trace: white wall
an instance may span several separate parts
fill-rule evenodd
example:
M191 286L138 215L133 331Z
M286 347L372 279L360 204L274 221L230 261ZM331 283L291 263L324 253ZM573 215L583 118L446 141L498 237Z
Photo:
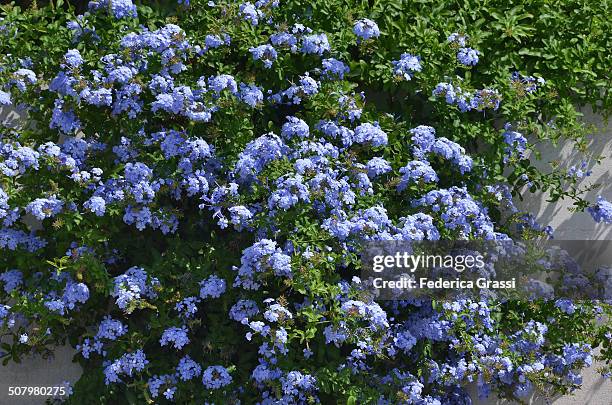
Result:
M546 202L547 195L540 195L525 196L525 201L519 207L535 214L540 223L553 226L555 239L564 240L612 240L612 224L594 223L589 213L585 212L573 213L567 210L573 205L570 201L562 201L555 203ZM600 184L598 188L588 192L585 198L590 201L596 201L598 194L612 202L612 124L606 121L600 116L594 114L590 108L583 108L584 122L595 125L597 129L592 135L588 145L588 150L596 156L604 157L600 164L594 167L591 176L584 178L580 186L586 186L592 184ZM555 405L612 405L612 380L603 378L596 370L600 364L596 363L583 373L583 387L571 396L567 396L551 401ZM567 142L554 147L550 145L543 145L539 147L541 154L541 163L547 163L554 160L559 161L563 167L569 168L573 165L579 165L582 160L580 153L573 151L573 145ZM540 403L544 404L543 398L539 398Z
M554 230L554 238L561 240L612 240L612 225L594 222L588 212L571 213L567 210L572 206L571 201L561 201L554 203L546 202L547 194L538 193L533 195L527 191L523 196L524 201L516 205L527 211L533 213L542 224L552 226ZM591 108L583 108L584 122L594 125L597 129L589 138L588 151L594 155L603 157L601 164L595 166L595 162L592 162L593 173L589 177L585 177L579 185L581 188L591 184L600 184L598 188L586 193L585 198L590 201L596 201L598 194L612 202L612 125L604 121L601 116L593 114ZM581 163L583 156L580 152L574 151L573 142L564 142L555 147L550 143L542 144L538 146L541 156L540 160L536 166L544 171L550 171L549 162L558 161L562 167L567 168Z
M544 193L532 194L525 190L523 202L516 202L519 208L534 214L539 223L552 226L554 230L554 238L560 240L612 240L612 224L596 224L587 212L572 213L567 209L572 207L572 201L547 202L548 195ZM584 122L595 125L598 129L590 138L588 149L595 155L604 157L600 165L594 166L591 176L584 178L580 184L581 188L590 184L601 184L600 188L588 192L585 197L588 201L596 201L598 194L612 202L612 125L604 121L601 116L595 115L590 108L583 108ZM596 363L583 372L583 387L572 395L555 398L547 398L541 395L534 395L530 402L535 405L612 405L612 380L603 378L596 370L601 364ZM543 170L550 170L548 163L556 160L565 168L580 164L583 158L581 154L575 151L571 142L565 142L555 147L550 143L539 145L538 149L541 154L541 160L536 166ZM485 400L478 400L476 387L471 385L470 390L475 405L497 404L513 404L508 401L498 401L492 398Z

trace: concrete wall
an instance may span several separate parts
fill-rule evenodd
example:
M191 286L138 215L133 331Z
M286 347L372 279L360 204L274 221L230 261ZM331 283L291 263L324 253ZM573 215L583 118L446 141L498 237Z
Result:
M64 346L56 349L54 356L45 360L40 356L30 356L18 364L12 363L4 367L0 366L0 405L36 405L45 403L45 398L41 397L32 397L28 396L12 397L8 397L9 387L28 386L51 387L62 386L63 381L67 381L73 384L81 377L82 369L78 363L73 363L74 350L68 346Z
M80 366L72 361L74 351L68 347L62 347L57 350L55 357L46 360L34 357L26 359L20 364L11 364L6 367L0 366L0 405L25 404L42 404L45 400L25 397L18 399L7 397L8 386L55 386L65 380L73 382L77 380L82 372ZM534 195L527 193L519 207L535 214L540 223L552 225L555 230L555 238L568 240L577 239L612 239L612 226L603 224L595 224L588 213L571 213L568 209L572 203L563 201L552 204L547 202L545 193ZM597 190L587 193L587 198L594 202L599 194L612 201L612 126L604 123L601 117L593 114L589 109L584 110L585 121L596 125L601 130L593 135L589 148L596 155L601 155L605 157L601 165L594 168L592 175L584 180L582 184L599 183L603 186ZM550 404L559 405L612 405L612 381L603 379L596 371L597 363L583 374L583 387L572 395L558 398L547 398L535 395L530 403L538 405ZM550 161L558 159L565 168L579 163L582 159L581 155L573 151L570 142L555 147L548 145L541 145L539 149L542 153L542 169ZM498 402L494 399L482 400L477 399L475 386L470 388L475 405L482 405L494 403L509 403L506 401ZM0 112L0 122L15 122L19 117L13 112Z
M568 209L572 207L571 201L562 201L554 203L546 202L547 194L526 195L524 201L519 207L534 214L540 223L553 226L555 239L564 240L612 240L612 224L596 224L587 212L572 213ZM593 173L584 179L578 186L583 187L593 184L600 184L598 188L588 192L585 197L588 201L596 201L598 194L612 202L612 124L593 113L590 108L582 108L585 123L593 124L597 129L589 139L588 149L595 157L599 156L603 158L600 165L593 166ZM551 401L555 405L612 405L612 380L603 378L596 370L600 364L596 363L583 373L583 387L571 396L565 396ZM554 160L559 161L562 167L568 168L574 165L580 165L583 158L581 154L575 151L571 143L567 142L554 147L549 144L542 145L538 148L541 153L541 164L545 164ZM547 404L545 398L537 397L535 404Z
M540 223L553 226L554 232L554 238L561 240L612 240L612 225L595 223L588 212L571 213L567 210L572 206L571 201L561 201L554 203L547 202L548 195L540 193L534 194L527 192L523 195L524 201L518 204L519 208L534 214ZM592 158L589 166L594 170L591 176L584 178L579 184L580 188L593 184L599 184L599 187L586 193L585 198L590 201L596 201L598 194L612 202L612 124L605 122L602 117L594 114L590 108L583 108L584 121L595 126L596 130L589 138L588 151L595 157L599 156L603 157L601 164L596 165ZM559 162L561 167L568 168L575 165L580 165L584 155L574 150L573 143L566 142L555 146L550 143L545 143L538 146L541 156L537 165L541 170L550 171L549 162L555 161Z
M540 224L551 225L554 230L554 238L560 240L612 240L612 224L596 224L587 212L570 212L572 201L547 202L548 193L531 194L526 189L522 201L516 203L520 209L533 213ZM588 149L594 156L603 156L602 164L592 167L593 173L581 181L580 188L592 184L601 184L598 188L586 193L585 198L590 201L596 201L598 194L612 202L612 125L593 113L590 108L583 108L582 112L586 123L593 124L597 129L590 138ZM612 380L603 378L596 370L601 364L596 363L583 372L583 387L572 395L552 398L536 394L531 398L530 403L536 405L612 405ZM568 168L574 165L580 165L584 155L576 151L570 141L555 146L547 142L538 146L541 157L537 166L544 171L550 171L549 162L558 161L562 167ZM508 401L498 401L492 398L485 400L478 400L476 386L471 386L470 391L475 405L498 404L513 404Z

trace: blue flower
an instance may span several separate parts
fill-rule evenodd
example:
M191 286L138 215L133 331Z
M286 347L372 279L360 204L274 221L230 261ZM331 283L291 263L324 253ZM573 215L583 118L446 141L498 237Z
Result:
M134 376L135 372L141 372L149 362L146 358L145 353L140 349L132 353L127 353L106 366L104 370L105 380L105 384L108 385L114 383L123 382L119 377L123 375L130 376Z
M12 103L11 97L10 93L0 90L0 105L11 105Z
M243 323L244 320L256 315L260 312L255 301L249 300L238 300L230 309L229 314L230 318L238 322Z
M306 398L313 395L317 389L317 382L316 378L309 374L305 374L295 370L288 373L280 379L283 393L287 403L299 403L302 398Z
M245 228L250 228L251 223L254 213L248 208L244 206L233 206L228 209L230 216L230 221L234 226L235 229L239 231L243 230Z
M367 40L371 38L375 38L379 37L380 33L379 27L375 22L371 20L366 18L367 19L362 19L355 22L353 29L353 33L361 39Z
M255 7L252 3L248 2L244 2L239 7L239 12L243 19L249 22L254 26L257 26L259 22L259 19L263 17L263 12Z
M270 45L265 44L255 47L248 48L253 56L253 60L261 60L264 64L264 68L271 68L273 63L277 57L277 53L275 49Z
M237 84L233 76L225 74L223 74L216 76L211 76L208 80L208 85L215 93L220 94L222 91L227 89L231 94L236 94L238 90Z
M23 231L9 228L0 228L0 248L6 248L10 250L15 250L19 247L26 249L30 252L34 252L46 246L47 242L43 239L32 234L28 234Z
M65 60L68 65L73 68L80 67L83 63L83 59L80 53L77 49L73 49L68 51L65 55Z
M179 376L182 381L187 381L200 376L202 372L201 366L193 360L192 360L188 355L180 359L177 369Z
M218 389L228 385L232 382L232 378L225 367L218 365L213 365L215 366L210 366L204 370L202 378L202 382L205 387L209 389Z
M270 270L277 276L291 276L291 268L290 257L282 252L281 248L277 248L276 242L268 239L262 239L243 251L241 262L241 266L233 269L238 273L234 283L234 287L241 286L246 289L255 290L259 289L260 285L257 274L266 272Z
M576 309L576 307L572 301L573 300L565 299L559 299L555 301L555 307L559 308L559 309L567 314L571 315L571 314L575 313Z
M263 93L260 87L253 85L249 85L242 83L240 83L239 97L241 101L254 108L255 107L263 102Z
M513 87L520 92L531 93L535 92L538 88L538 87L543 85L547 82L541 77L525 76L521 75L517 70L511 74L510 78L510 82Z
M230 41L230 39L229 35L225 34L224 33L224 38L222 38L217 35L209 35L211 34L205 36L205 46L207 50L217 48L223 45L229 45Z
M125 274L115 277L114 282L114 288L111 295L116 298L116 302L119 307L124 310L128 310L129 305L143 298L154 298L158 295L154 291L153 287L158 284L158 280L148 276L144 269L137 267L132 267L125 272Z
M120 19L132 17L137 17L136 7L131 0L97 0L95 1L90 1L88 5L89 9L93 11L102 10L110 10L116 19Z
M37 83L37 79L36 75L33 71L29 69L21 68L13 73L13 78L8 82L12 85L15 85L21 92L25 92L27 89L27 85L32 85Z
M418 56L406 53L402 53L399 61L392 61L394 75L402 79L409 81L413 76L415 72L420 72L422 69L421 60L420 56Z
M501 96L497 90L491 89L483 89L475 91L475 92L470 103L472 108L476 109L478 111L482 111L487 108L489 108L495 111L499 108L501 101Z
M460 236L464 236L473 235L482 237L486 240L504 238L505 235L496 233L493 222L489 216L487 210L468 193L465 187L461 188L454 186L448 189L433 190L413 202L413 206L429 206L433 213L438 213L444 222L446 229L458 232Z
M199 298L191 296L193 297L188 297L180 301L175 305L175 309L179 312L182 317L186 318L190 318L195 315L198 309L197 306Z
M240 153L234 171L238 175L240 180L244 182L252 181L255 176L270 162L285 156L288 151L288 147L284 143L276 134L270 134L264 135L247 144L243 152Z
M200 282L200 298L204 299L207 298L217 298L221 296L225 292L226 288L226 282L222 279L215 275L213 275L208 278Z
M87 209L94 213L98 216L103 216L106 211L106 201L101 197L97 196L93 196L82 205Z
M447 41L452 44L456 46L463 47L465 47L467 42L468 37L465 35L457 33L452 33L452 34L448 36Z
M71 134L81 128L81 123L72 109L65 109L64 102L60 99L56 99L51 121L49 125L50 128L58 128L62 132L66 134Z
M161 346L165 346L172 343L175 349L180 350L186 345L189 344L190 341L187 335L188 330L185 326L179 327L172 327L165 330L162 335L159 342Z
M417 213L415 214L400 218L398 228L400 240L440 240L440 234L431 216L423 213Z
M62 300L66 308L70 310L74 309L77 303L85 303L89 299L90 293L88 287L83 283L67 282L62 296Z
M402 167L399 171L403 176L397 187L398 191L402 191L408 187L409 183L413 182L417 183L422 180L422 181L432 183L438 182L439 178L434 170L428 162L420 161L416 160L408 163L405 167Z
M263 315L265 319L270 322L283 322L292 319L293 317L290 311L289 311L281 305L276 303L270 305Z
M287 139L291 139L292 137L296 136L300 138L307 138L309 135L309 128L307 124L302 120L296 117L291 116L287 116L286 119L287 121L282 127L281 135Z
M384 159L380 157L373 157L366 165L367 170L369 178L374 178L380 175L384 174L388 172L392 169L388 162Z
M525 159L527 156L526 152L528 143L526 138L518 132L511 130L511 126L507 124L505 127L505 130L502 135L504 139L504 143L508 145L504 150L506 157L504 157L504 162L507 162L507 157L516 156L520 159Z
M280 32L270 35L270 42L275 46L285 47L290 49L294 53L297 49L297 43L298 41L295 35L287 32Z
M102 88L94 89L87 87L80 92L79 95L86 103L99 107L104 106L111 106L113 102L112 93L111 89Z
M105 339L113 341L126 334L128 330L128 327L118 320L114 319L107 315L100 324L96 335L96 339Z
M303 37L302 42L302 47L301 49L304 54L311 54L324 55L322 54L330 50L330 45L327 36L323 33L321 34L317 34L307 35Z
M322 65L323 69L322 73L323 77L333 80L334 79L344 79L344 75L350 72L349 67L343 62L333 58L327 58L322 60Z
M375 302L366 303L362 301L352 300L348 300L341 305L341 309L345 312L348 317L359 317L365 319L370 323L370 327L374 330L387 328L389 326L386 312Z
M388 140L387 134L381 129L377 122L373 124L367 123L362 124L355 128L354 137L354 142L359 143L371 143L372 146L375 147L383 146L387 144Z
M50 198L40 198L33 201L26 206L26 212L41 220L52 217L60 213L63 209L64 203L55 196L51 196Z
M22 284L23 280L23 275L21 271L13 269L0 274L0 279L4 284L4 291L9 294L16 289Z
M479 56L480 52L474 49L470 48L461 48L457 53L457 60L462 64L466 66L475 66L479 60Z
M285 177L287 178L282 177L277 180L276 190L271 194L268 200L268 206L273 216L276 209L287 210L301 201L306 202L310 201L310 193L307 186L304 183L302 176L296 175L297 176Z
M167 386L169 385L172 387L167 388L164 392L164 396L168 390L177 389L171 385L177 384L176 377L173 375L166 375L168 374L159 376L156 375L150 378L148 382L149 391L153 398L158 398L160 389L165 385Z
M606 200L602 196L598 196L597 202L591 206L587 208L588 211L596 223L602 222L608 224L612 224L612 203Z
M457 87L456 89L452 84L448 83L438 83L432 93L433 96L444 96L447 104L454 104L457 99L458 93L461 93L461 89Z

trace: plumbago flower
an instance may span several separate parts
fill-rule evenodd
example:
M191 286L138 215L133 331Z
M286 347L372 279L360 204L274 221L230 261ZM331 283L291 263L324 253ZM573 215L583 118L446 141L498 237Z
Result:
M415 72L420 72L422 69L420 56L406 53L402 53L399 61L392 61L393 69L395 76L401 79L406 80L411 80Z
M353 33L361 40L368 40L372 38L376 38L380 36L380 30L376 22L366 18L361 20L356 21L353 28Z
M131 0L101 0L97 1L90 1L88 6L90 10L95 11L106 11L111 13L116 19L120 19L132 17L136 17L137 13L136 7Z
M479 59L480 52L474 49L470 48L460 48L457 54L457 60L462 64L466 66L474 66L478 63Z
M587 209L591 215L596 222L612 223L612 203L604 199L603 197L599 196L596 203Z
M463 386L475 381L482 396L526 397L537 385L567 393L579 385L579 371L593 362L593 346L607 330L596 319L609 319L609 304L566 300L523 302L460 299L442 304L426 300L375 301L361 282L359 256L364 242L457 239L508 240L525 236L516 229L529 228L539 236L549 231L511 203L527 173L540 182L527 161L529 124L541 123L544 81L528 75L503 71L504 85L477 82L456 64L484 67L464 34L440 35L437 51L394 50L377 63L386 86L373 95L360 77L370 48L383 47L380 25L364 17L339 33L325 32L314 19L302 18L277 1L199 3L182 0L170 24L148 21L132 1L90 1L87 14L73 19L67 29L79 41L66 46L49 69L37 71L39 56L26 66L8 54L0 72L0 105L21 107L37 124L0 130L0 330L13 337L6 358L52 349L54 341L74 344L89 373L72 390L75 404L104 397L115 403L171 399L179 403L419 403L428 404L469 403ZM387 112L384 99L396 100L400 90L421 103L404 115ZM611 205L601 198L587 209L597 222L611 223ZM463 120L470 125L470 133L456 129ZM577 168L563 178L580 178ZM597 275L608 282L604 268Z

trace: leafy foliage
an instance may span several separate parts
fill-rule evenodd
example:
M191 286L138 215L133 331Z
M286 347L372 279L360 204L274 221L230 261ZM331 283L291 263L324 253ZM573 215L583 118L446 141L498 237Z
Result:
M579 370L592 362L592 349L603 344L603 358L610 361L610 324L596 321L610 312L609 304L542 301L375 302L360 286L359 248L367 240L536 238L552 231L515 207L511 198L525 189L550 191L553 199L572 198L577 209L589 208L597 220L610 221L607 201L585 202L575 180L588 175L588 168L537 170L533 142L570 139L583 154L587 129L573 104L586 103L609 113L610 29L606 1L352 1L217 2L190 1L137 4L119 0L91 2L80 17L69 2L2 7L0 103L20 111L27 122L5 124L0 139L0 239L2 355L6 364L30 352L48 354L66 340L79 351L75 357L85 371L67 402L122 403L239 403L452 403L469 400L462 386L477 380L481 394L521 399L535 388L566 394L580 385ZM456 54L473 48L469 61Z

